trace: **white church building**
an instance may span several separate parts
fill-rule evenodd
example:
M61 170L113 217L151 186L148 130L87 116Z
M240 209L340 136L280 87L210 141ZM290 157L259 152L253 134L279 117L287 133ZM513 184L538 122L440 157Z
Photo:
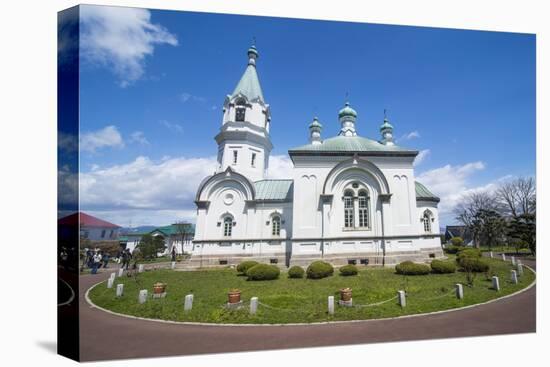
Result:
M222 125L215 139L218 144L218 168L215 174L204 179L199 186L196 195L197 217L192 258L192 264L204 266L231 265L249 259L286 266L299 265L305 266L313 261L322 259L336 265L348 264L391 265L405 260L422 261L443 256L439 232L438 207L439 199L415 179L413 163L419 151L395 145L393 139L393 128L386 117L380 127L381 138L376 140L360 136L356 128L357 112L347 103L338 113L338 121L341 127L338 136L322 139L322 124L315 117L309 126L309 143L287 151L293 163L292 177L285 179L266 179L270 152L273 146L270 138L271 120L270 106L264 98L255 66L260 55L253 45L248 51L248 66L232 94L227 96L224 103Z

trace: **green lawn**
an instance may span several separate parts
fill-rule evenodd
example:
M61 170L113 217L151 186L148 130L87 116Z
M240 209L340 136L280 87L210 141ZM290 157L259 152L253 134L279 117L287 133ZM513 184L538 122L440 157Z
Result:
M527 286L535 279L535 274L524 267L524 274L516 286L510 282L511 264L496 260L490 260L494 274L500 277L501 292L490 289L491 281L483 274L478 274L472 288L464 286L464 300L457 300L453 293L455 283L465 283L466 275L460 272L453 274L414 276L397 275L392 268L363 268L358 276L341 277L336 269L334 276L320 280L300 279L288 279L285 271L278 280L257 282L249 281L232 269L191 271L158 270L141 273L135 278L117 278L113 289L107 289L105 282L95 287L90 293L90 298L97 305L116 312L149 318L182 321L222 323L282 323L369 319L406 315L454 308L483 302L509 294ZM407 306L402 309L395 299L375 307L356 307L350 308L337 306L333 316L327 314L327 296L332 295L339 300L339 288L352 287L354 305L372 304L390 299L396 295L397 290L407 290ZM246 305L251 297L256 296L261 303L256 315L249 315L247 308L231 311L223 307L227 299L227 290L238 287L242 292L242 299ZM159 281L167 283L167 297L163 299L148 299L144 305L137 302L139 289L148 289L151 295L153 284ZM183 312L183 296L193 293L194 297L193 309L189 312ZM124 283L124 297L115 298L115 287L118 282Z

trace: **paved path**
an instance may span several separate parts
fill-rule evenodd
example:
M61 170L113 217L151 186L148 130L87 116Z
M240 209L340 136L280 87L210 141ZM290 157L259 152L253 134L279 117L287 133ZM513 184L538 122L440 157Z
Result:
M133 358L277 349L413 340L503 334L536 332L536 286L516 296L464 310L425 316L390 320L375 320L366 322L300 326L261 326L229 327L169 324L142 320L136 320L113 315L91 307L84 299L85 290L99 281L107 278L109 274L99 274L95 276L82 276L80 281L81 357L83 361L123 358ZM524 260L524 264L535 267L535 262Z

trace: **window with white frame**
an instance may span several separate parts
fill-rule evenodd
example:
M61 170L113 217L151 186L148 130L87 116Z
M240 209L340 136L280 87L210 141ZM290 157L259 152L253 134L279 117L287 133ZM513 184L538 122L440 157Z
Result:
M229 237L232 235L233 219L229 216L228 216L224 218L223 233L224 237Z
M353 196L353 192L351 191L346 191L344 194L344 224L346 228L350 228L354 227L354 213Z
M363 190L362 189L359 193L358 198L358 211L359 227L370 227L369 212L368 208L369 206L369 197L367 192Z
M426 210L423 215L422 221L423 221L424 232L429 233L431 233L431 212L427 210Z
M280 236L281 224L281 218L278 216L274 216L272 220L272 235L275 236Z

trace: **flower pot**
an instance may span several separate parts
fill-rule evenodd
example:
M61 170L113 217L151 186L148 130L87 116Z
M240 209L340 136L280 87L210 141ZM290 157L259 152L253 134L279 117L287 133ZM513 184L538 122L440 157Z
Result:
M351 300L352 298L352 289L350 288L344 288L340 290L340 297L341 301L345 301L346 302Z
M153 287L153 290L154 294L161 294L165 292L166 290L166 284L164 283L155 283Z
M239 303L241 299L241 291L239 290L233 290L228 292L228 303L232 304L237 303Z

